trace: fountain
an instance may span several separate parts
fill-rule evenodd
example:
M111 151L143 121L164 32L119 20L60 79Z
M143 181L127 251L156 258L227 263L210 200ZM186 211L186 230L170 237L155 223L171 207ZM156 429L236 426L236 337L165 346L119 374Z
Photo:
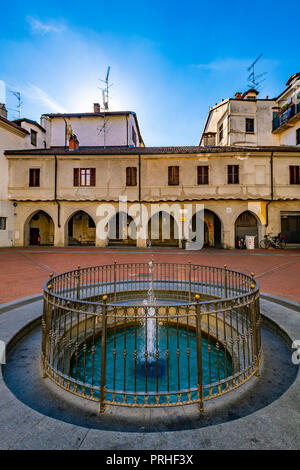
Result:
M145 315L144 323L145 335L145 349L141 351L138 358L137 369L140 375L145 375L145 370L147 367L147 375L152 376L159 375L159 376L163 374L165 370L165 364L162 357L159 358L159 325L157 325L158 330L156 333L156 328L155 309L154 305L156 302L153 283L153 267L154 269L153 261L148 261L149 276L150 280L146 298L143 302Z
M43 322L43 341L42 345L44 374L54 380L62 387L83 397L100 402L100 412L104 410L105 404L129 406L168 406L197 403L203 410L203 401L231 391L258 372L262 353L259 318L258 287L252 276L223 269L194 265L172 263L156 263L152 261L145 263L115 264L88 268L52 277L45 287L45 302ZM233 302L232 309L228 310L229 301L227 297L219 297L221 292L230 292L239 303L239 314L237 315ZM65 304L65 299L75 294L79 298L73 303ZM64 300L55 308L57 297ZM200 304L198 292L202 295ZM220 291L220 281L224 287ZM148 278L145 283L145 270ZM88 277L89 285L84 282Z

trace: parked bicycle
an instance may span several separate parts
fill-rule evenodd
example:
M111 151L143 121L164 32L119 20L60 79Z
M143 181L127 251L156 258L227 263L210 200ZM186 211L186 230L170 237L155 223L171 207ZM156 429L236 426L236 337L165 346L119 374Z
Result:
M270 236L270 234L265 235L263 239L260 242L260 247L266 249L271 248L282 249L286 247L286 236L284 233L280 232L275 236Z

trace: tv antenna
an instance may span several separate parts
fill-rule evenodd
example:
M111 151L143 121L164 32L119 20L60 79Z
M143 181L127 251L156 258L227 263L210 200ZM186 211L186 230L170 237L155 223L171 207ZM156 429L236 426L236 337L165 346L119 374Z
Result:
M18 117L21 118L21 107L23 103L21 99L21 93L16 91L10 90L10 94L11 92L17 99L18 104L17 105L16 109L8 108L10 109L18 112Z
M102 90L102 94L103 106L105 111L109 110L109 90L112 86L114 84L109 84L109 76L111 67L109 65L108 67L105 80L99 79L99 80L105 84L105 87L98 87Z
M256 64L263 55L263 53L261 53L256 59L247 69L250 73L248 77L248 83L250 87L256 89L257 91L259 87L262 82L265 81L265 78L261 78L267 74L267 72L263 72L263 73L257 75L255 72L255 66Z
M108 130L109 126L108 126L106 113L109 109L109 90L113 84L109 84L109 76L111 67L109 66L108 66L105 80L100 79L98 79L106 85L103 87L99 87L102 92L102 98L104 111L103 118L103 126L99 129L98 130L98 135L100 135L103 131L103 135L104 149L106 146L106 134Z

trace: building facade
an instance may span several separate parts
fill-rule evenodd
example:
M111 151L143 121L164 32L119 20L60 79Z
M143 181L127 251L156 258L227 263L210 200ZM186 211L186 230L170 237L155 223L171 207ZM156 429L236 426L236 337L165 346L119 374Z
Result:
M12 149L19 149L42 148L44 139L45 131L39 124L33 121L26 120L18 121L11 121L7 119L7 112L4 104L0 104L0 245L5 247L13 245L14 235L14 223L15 213L14 206L8 196L8 162L4 155L5 150Z
M234 248L239 237L255 235L256 246L266 233L277 233L285 229L290 243L300 243L298 222L300 213L300 181L291 179L294 170L299 174L300 148L293 147L263 147L250 148L238 147L111 148L107 149L97 147L86 149L70 150L59 147L39 150L5 151L9 169L9 199L16 204L14 246L41 245L67 246L72 244L104 246L115 243L128 244L144 247L148 244L166 246L181 246L179 212L186 215L188 226L192 229L197 210L200 206L204 208L204 241L206 246ZM287 224L287 219L296 216L296 226ZM99 226L108 228L105 237L98 230ZM164 224L170 226L169 233L164 234ZM171 214L169 224L166 215ZM141 205L145 211L141 214ZM110 213L111 206L115 211Z
M213 145L224 146L240 146L253 147L257 146L296 145L300 145L300 73L296 73L289 78L286 84L287 88L277 97L272 99L267 98L263 99L258 98L259 92L252 88L244 93L236 93L234 98L229 98L217 104L210 109L200 141L201 146Z
M181 246L184 238L191 244L199 216L203 222L204 246L234 248L245 235L254 235L256 247L265 235L285 231L289 245L300 245L300 73L296 73L288 80L286 89L275 99L259 99L257 91L253 89L221 102L210 110L199 147L145 147L135 113L129 111L119 112L101 112L99 104L95 103L93 113L43 114L40 124L25 118L12 122L3 117L0 121L5 137L0 140L2 152L0 156L2 189L0 223L7 233L0 241L5 246L52 245L56 246L129 244L144 247L151 245L170 246Z

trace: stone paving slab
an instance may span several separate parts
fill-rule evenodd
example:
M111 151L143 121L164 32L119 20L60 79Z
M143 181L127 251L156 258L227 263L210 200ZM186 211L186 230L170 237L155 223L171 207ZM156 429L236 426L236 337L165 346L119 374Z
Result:
M4 303L9 301L27 296L41 293L43 285L49 277L50 273L58 273L74 269L79 265L83 267L104 264L111 264L114 260L120 263L133 262L148 262L153 255L154 261L165 262L186 262L190 260L194 263L221 267L225 264L230 268L250 274L254 272L261 286L261 290L267 293L282 296L300 303L300 250L223 250L205 249L198 251L189 251L177 249L160 248L146 249L111 248L105 249L80 247L60 248L47 248L30 248L22 249L18 248L0 249L0 261L1 265L0 278L0 303Z

